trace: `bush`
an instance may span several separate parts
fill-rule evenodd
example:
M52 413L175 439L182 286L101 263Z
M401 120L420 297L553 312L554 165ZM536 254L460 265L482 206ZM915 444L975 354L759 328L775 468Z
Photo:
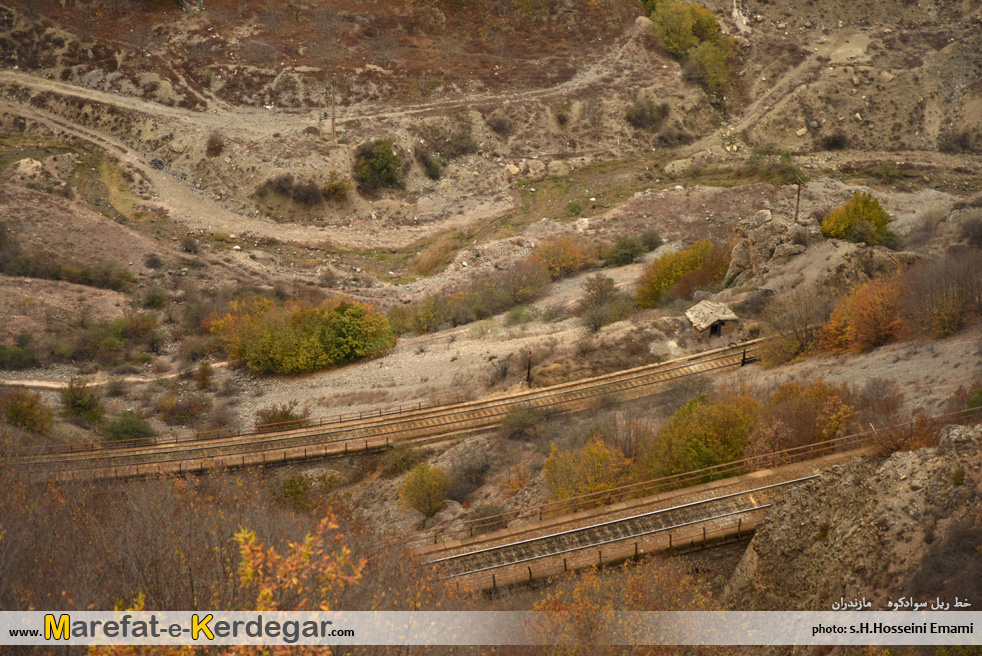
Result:
M200 393L186 396L182 396L175 393L165 395L158 400L158 411L162 420L171 425L192 426L197 425L212 408L212 401L210 397Z
M470 519L480 524L474 528L476 533L486 533L502 529L507 527L507 519L498 517L507 511L502 505L484 503L477 506L474 510ZM486 519L486 522L479 522Z
M30 350L17 346L0 344L0 369L16 370L30 368L38 364L36 356Z
M834 303L826 293L818 293L814 290L806 290L792 293L777 299L768 305L763 315L764 322L770 326L773 334L764 346L762 352L762 361L765 366L776 366L793 360L805 354L817 345L819 327L827 321L831 313Z
M502 291L515 303L526 303L534 299L548 287L551 277L549 270L537 257L534 256L521 261L506 271L502 277L500 283Z
M846 149L849 142L847 136L841 132L837 132L822 138L822 145L824 150L833 151Z
M646 229L640 236L640 240L644 244L648 251L652 251L661 246L664 240L656 230L652 229Z
M646 100L635 100L628 109L625 117L628 123L635 128L640 129L649 129L654 130L660 127L669 112L669 107L667 103L662 103L658 105Z
M418 450L412 447L402 444L397 444L383 455L380 462L382 474L386 477L393 478L410 470L423 460L423 454Z
M542 426L548 414L542 409L529 405L518 405L509 411L502 421L502 430L506 438L521 441L531 441L540 435Z
M581 213L583 209L581 201L569 201L566 206L566 214L569 216L577 216Z
M122 397L127 394L129 385L126 380L118 376L112 376L107 382L105 390L105 395L111 397Z
M647 474L655 477L693 471L740 459L743 455L745 445L756 424L761 405L751 397L738 395L712 401L704 395L700 395L682 406L658 433L654 444L646 448L642 461Z
M486 120L487 124L492 131L501 136L507 136L511 134L513 127L511 121L505 117L493 117Z
M145 293L141 304L144 308L151 309L160 309L166 306L170 299L168 292L159 286L155 286L148 289Z
M486 454L480 453L465 459L463 463L456 463L450 473L452 482L448 490L448 498L462 503L468 500L472 493L478 489L484 484L491 469L491 462Z
M302 512L308 510L311 504L310 497L313 487L310 479L302 474L293 474L283 482L281 494L281 500L284 504L293 508L294 510Z
M255 414L256 425L259 432L266 432L278 430L285 424L290 424L292 428L308 425L311 412L308 407L300 411L296 410L299 401L295 399L288 402L273 405L257 410Z
M602 255L609 265L617 266L621 266L633 263L634 261L648 250L645 243L639 238L625 235L616 236L614 244Z
M553 499L564 499L597 492L618 486L627 468L628 461L616 448L605 444L601 436L595 432L577 454L567 451L560 451L556 444L552 444L550 456L543 465L543 472L547 486Z
M903 309L905 322L912 332L919 332L938 339L955 333L967 323L972 312L973 288L972 279L976 278L982 258L969 256L954 257L949 255L941 259L917 264L903 275L904 301Z
M291 197L294 203L307 207L314 207L324 202L325 198L320 187L312 181L306 181L295 186L291 193Z
M211 384L214 373L213 367L207 362L201 362L198 367L195 374L196 390L206 390Z
M223 151L225 144L223 136L217 132L212 132L208 138L206 148L206 155L209 157L215 157L221 154Z
M732 42L728 39L721 39L717 41L706 41L689 50L686 56L684 68L689 76L698 81L708 90L715 93L723 91L729 78L729 62L732 52Z
M336 204L344 204L348 199L348 194L350 190L350 185L347 180L343 179L338 171L332 170L329 174L328 179L323 190L323 195L327 200Z
M317 307L299 301L275 307L268 299L253 298L231 303L229 314L209 320L209 329L225 339L230 358L257 372L280 374L299 374L342 365L359 359L376 356L389 350L396 341L386 317L376 313L371 306L345 301L325 302Z
M438 180L442 177L443 165L439 157L433 155L428 151L418 146L415 151L415 157L422 166L427 176L432 180Z
M903 290L898 278L885 279L875 279L857 287L839 302L828 321L822 327L818 343L824 348L837 351L848 350L857 354L899 339L903 326L900 316L900 310L903 304Z
M872 245L896 241L897 237L888 230L889 215L871 194L857 191L851 200L831 212L823 219L821 229L824 236Z
M52 426L53 414L44 403L41 394L31 392L22 388L13 388L0 393L0 416L10 425L38 434L47 434Z
M102 421L104 414L101 397L95 389L86 385L82 379L72 378L67 386L61 393L61 399L63 406L63 414L68 417L79 418L90 424L97 424Z
M894 181L899 177L900 173L899 169L893 164L889 162L883 161L872 168L871 173L885 183L890 183Z
M568 237L549 237L541 242L533 251L533 258L542 263L548 271L550 278L554 280L584 268L588 262L587 247L580 239Z
M400 175L403 163L394 150L394 142L389 138L363 144L357 151L355 167L355 178L361 191L366 192L374 191L381 187L398 188L402 186Z
M640 307L655 307L661 302L665 293L678 284L684 275L699 269L706 269L709 273L709 280L721 280L725 274L729 258L727 248L715 247L711 241L703 239L680 251L666 254L651 263L638 280L635 300Z
M106 440L117 441L151 438L155 433L152 427L132 412L128 410L123 412L120 416L106 422L103 428L103 434Z
M414 468L408 475L400 491L400 499L405 505L418 511L426 517L431 517L437 513L445 506L451 483L450 478L437 467L423 463Z
M591 332L596 332L603 326L629 316L633 308L633 303L622 294L617 291L613 279L603 274L596 274L586 279L583 285L585 294L580 303L584 323Z
M732 40L721 35L715 15L710 11L693 3L685 3L674 0L667 0L655 3L651 16L658 41L668 54L678 60L684 60L686 69L708 89L713 92L721 91L727 82L729 73L728 61L732 51Z

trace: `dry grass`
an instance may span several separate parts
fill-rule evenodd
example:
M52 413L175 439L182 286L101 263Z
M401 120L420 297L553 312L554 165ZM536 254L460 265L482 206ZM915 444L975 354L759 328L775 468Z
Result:
M412 267L419 275L431 275L441 270L451 262L460 246L458 239L454 236L449 234L442 234L414 258L412 262Z

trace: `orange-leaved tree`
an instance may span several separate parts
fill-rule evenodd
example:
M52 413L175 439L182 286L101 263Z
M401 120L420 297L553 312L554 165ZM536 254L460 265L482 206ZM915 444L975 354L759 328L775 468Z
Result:
M819 337L820 346L829 350L840 351L848 350L855 353L864 352L899 339L904 328L900 313L904 302L903 288L898 277L875 279L858 286L838 303L830 318L822 328Z

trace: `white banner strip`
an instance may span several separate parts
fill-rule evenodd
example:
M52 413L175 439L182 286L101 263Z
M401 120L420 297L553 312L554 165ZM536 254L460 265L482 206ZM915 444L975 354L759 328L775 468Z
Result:
M852 612L616 612L592 614L555 612L280 612L51 612L0 612L0 645L461 645L556 645L579 644L614 645L982 645L982 612L886 611Z

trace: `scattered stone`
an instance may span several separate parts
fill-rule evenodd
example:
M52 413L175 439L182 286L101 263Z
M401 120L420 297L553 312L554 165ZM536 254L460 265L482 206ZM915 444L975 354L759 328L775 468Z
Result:
M808 128L804 127L803 127L796 131L796 136L801 137L805 136L808 132Z
M234 251L240 251L242 250L241 246L237 245L236 245L231 249Z
M888 83L894 80L896 76L895 76L887 71L882 71L879 75L879 80L884 83Z
M519 174L521 170L519 167L512 164L510 164L505 167L510 175L515 176Z

